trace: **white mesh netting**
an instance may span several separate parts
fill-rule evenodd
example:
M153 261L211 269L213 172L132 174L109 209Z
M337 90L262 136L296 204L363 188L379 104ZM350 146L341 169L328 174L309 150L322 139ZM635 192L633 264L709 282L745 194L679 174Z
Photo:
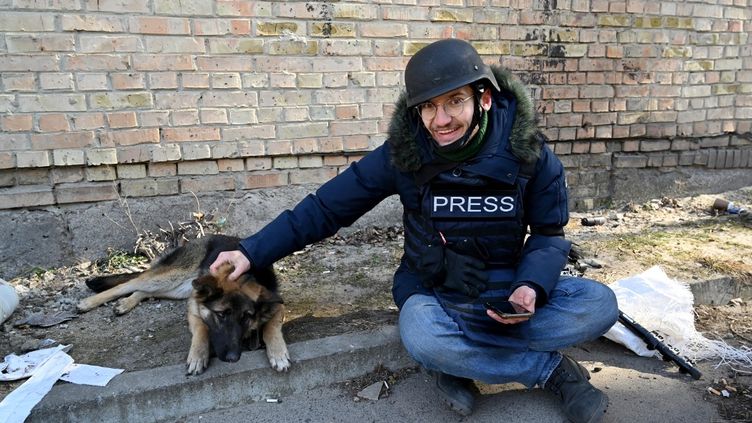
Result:
M708 339L696 330L694 322L693 295L688 285L668 277L660 267L655 266L640 274L620 280L609 285L616 295L620 310L651 332L655 331L664 338L664 342L671 345L682 355L693 361L704 360L716 360L716 367L727 365L736 370L748 372L752 369L752 349L746 346L734 347L721 340ZM625 346L640 356L652 356L658 353L648 349L643 341L620 323L616 323L604 336Z

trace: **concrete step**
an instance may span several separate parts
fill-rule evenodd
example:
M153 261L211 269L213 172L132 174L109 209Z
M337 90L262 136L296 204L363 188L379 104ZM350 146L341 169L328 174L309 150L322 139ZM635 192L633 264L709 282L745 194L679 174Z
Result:
M287 373L279 373L270 368L264 349L245 353L237 363L224 363L213 358L207 371L198 376L186 376L184 364L120 374L105 387L98 387L58 383L32 411L26 422L139 422L168 420L191 414L231 407L250 402L293 394L366 374L380 364L392 370L400 369L417 365L403 350L396 326L386 326L374 331L359 332L296 343L289 346L289 351L294 363Z

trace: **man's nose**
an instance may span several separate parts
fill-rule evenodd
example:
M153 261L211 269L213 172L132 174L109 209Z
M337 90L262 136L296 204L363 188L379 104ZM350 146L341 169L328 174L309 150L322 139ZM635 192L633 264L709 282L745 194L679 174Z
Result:
M441 106L437 107L436 114L434 118L434 123L438 125L439 126L441 126L450 122L452 118L449 114L447 114L442 104Z

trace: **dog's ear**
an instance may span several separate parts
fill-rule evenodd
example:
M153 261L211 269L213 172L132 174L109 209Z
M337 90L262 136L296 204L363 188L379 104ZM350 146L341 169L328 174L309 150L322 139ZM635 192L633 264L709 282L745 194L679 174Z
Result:
M210 274L206 274L197 278L193 280L192 284L196 297L204 299L208 298L216 294L218 290L217 281L215 277Z
M280 295L274 292L264 289L259 298L257 302L272 304L283 304L284 302Z
M281 297L277 294L268 290L264 290L256 302L257 308L257 316L261 322L265 322L271 319L275 313L277 313L278 309L284 302Z

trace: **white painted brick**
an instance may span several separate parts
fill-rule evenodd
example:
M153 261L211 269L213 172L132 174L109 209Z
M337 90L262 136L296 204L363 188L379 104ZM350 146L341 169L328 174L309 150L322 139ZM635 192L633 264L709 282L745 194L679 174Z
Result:
M21 168L47 167L50 166L50 162L49 155L47 151L17 151L16 154L16 162L18 167Z
M117 149L113 148L100 148L98 149L90 149L86 150L86 156L87 164L91 166L96 166L108 164L117 164Z
M80 150L70 149L62 149L58 150L53 150L53 162L55 166L73 166L86 164L85 163L84 151Z

